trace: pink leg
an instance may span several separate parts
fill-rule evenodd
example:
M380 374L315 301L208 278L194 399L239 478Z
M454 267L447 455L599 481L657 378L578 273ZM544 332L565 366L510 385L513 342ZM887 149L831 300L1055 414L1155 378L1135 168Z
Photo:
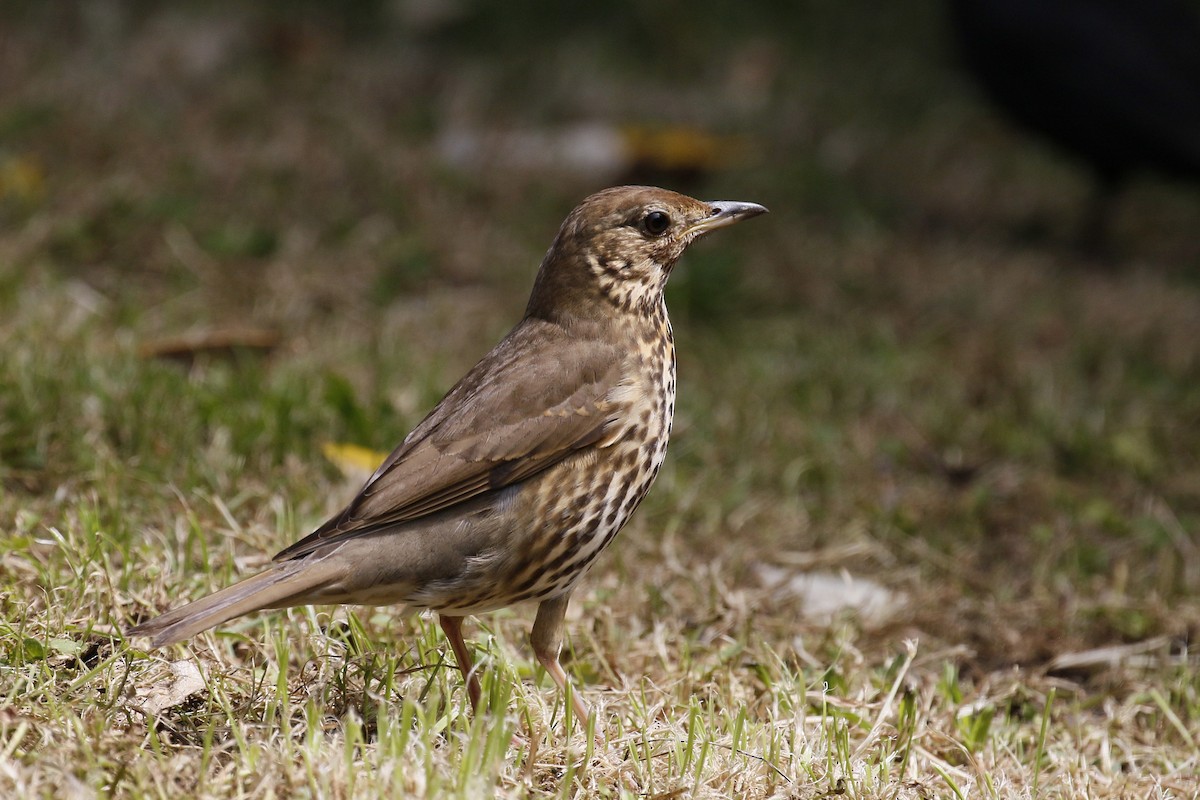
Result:
M569 595L544 601L539 606L531 634L531 642L535 656L561 690L571 698L575 715L582 728L586 728L590 713L580 694L571 687L559 660L563 637L565 614L569 600Z
M477 675L474 670L473 660L462 636L463 617L457 616L439 615L439 622L453 650L458 666L464 677L469 697L474 711L479 711L481 700L481 691Z

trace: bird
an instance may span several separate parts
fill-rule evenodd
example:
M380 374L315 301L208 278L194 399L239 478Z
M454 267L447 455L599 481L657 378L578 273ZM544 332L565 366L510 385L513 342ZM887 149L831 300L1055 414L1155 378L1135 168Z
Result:
M1200 182L1200 20L1194 8L1175 0L950 0L950 18L964 65L995 104L1019 124L1091 167L1098 185L1086 214L1081 236L1084 244L1103 244L1113 201L1134 173L1146 170L1183 181Z
M478 713L482 692L463 632L464 618L526 601L539 603L529 639L536 658L571 703L576 719L586 726L591 710L569 683L559 660L567 605L577 584L645 497L663 462L672 425L676 392L676 356L663 290L678 260L692 242L709 232L767 212L762 205L745 202L706 202L656 187L620 186L593 193L568 214L541 262L523 318L443 398L384 461L347 506L307 536L282 550L263 572L129 629L127 637L149 637L152 649L181 641L232 619L259 610L314 604L398 605L435 612L464 679L472 708Z

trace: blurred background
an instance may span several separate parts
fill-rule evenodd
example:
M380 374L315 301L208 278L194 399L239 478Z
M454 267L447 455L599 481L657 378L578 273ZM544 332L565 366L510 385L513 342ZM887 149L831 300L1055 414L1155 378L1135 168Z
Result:
M742 302L790 307L819 300L820 285L848 268L844 248L890 250L891 239L929 248L976 248L971 258L1048 257L1057 269L1101 265L1193 276L1200 257L1196 187L1137 179L1112 214L1111 251L1091 260L1072 248L1096 182L1087 169L1004 120L962 69L945 3L919 1L884 10L868 2L762 3L749 10L714 2L616 3L593 9L558 8L552 4L415 0L254 4L103 2L12 3L2 12L3 64L0 104L0 194L8 260L76 275L118 300L155 292L159 298L238 283L237 290L190 313L262 316L277 321L305 309L281 307L274 282L309 281L321 291L382 304L434 282L524 286L534 258L566 208L595 188L626 181L659 183L703 196L747 196L783 213L768 229L751 232L764 254L726 273L704 256L679 289L706 314Z
M583 195L618 182L651 182L704 198L763 202L773 214L690 251L669 290L681 360L681 414L667 472L614 563L627 574L656 559L661 536L679 536L696 559L721 559L733 584L759 581L758 562L771 559L852 569L927 599L901 622L972 644L985 664L1036 659L1070 646L1191 630L1198 615L1174 602L1200 586L1195 537L1200 501L1200 188L1183 178L1132 170L1096 227L1097 170L1007 117L964 67L945 2L614 2L585 5L457 0L226 3L89 0L0 7L0 305L5 349L24 343L47 365L19 391L0 389L0 461L7 490L30 500L122 464L162 470L179 484L224 489L257 475L302 493L324 439L387 449L518 318L536 266L562 218ZM128 367L161 356L185 363L188 402L122 389L122 379L177 366ZM69 385L57 353L75 350L100 370ZM944 598L978 598L977 615L941 620ZM235 454L200 471L185 462L224 448ZM201 420L200 430L172 433L175 419ZM1068 622L1044 625L1067 605ZM85 409L73 395L101 397Z

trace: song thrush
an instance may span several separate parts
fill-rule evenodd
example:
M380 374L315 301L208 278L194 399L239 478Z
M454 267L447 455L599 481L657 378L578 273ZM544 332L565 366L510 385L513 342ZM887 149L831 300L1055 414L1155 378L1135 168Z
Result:
M588 196L566 219L543 260L523 320L460 381L391 454L344 510L277 556L267 571L131 629L129 635L148 635L154 648L175 642L254 610L320 603L397 604L437 611L476 709L481 692L462 633L462 617L528 600L540 601L531 636L534 654L563 692L568 680L559 662L565 612L573 588L644 498L664 459L675 403L675 352L662 291L674 265L688 245L703 233L767 212L761 205L737 202L703 202L655 187L616 187ZM589 712L577 693L571 692L576 715L585 723Z

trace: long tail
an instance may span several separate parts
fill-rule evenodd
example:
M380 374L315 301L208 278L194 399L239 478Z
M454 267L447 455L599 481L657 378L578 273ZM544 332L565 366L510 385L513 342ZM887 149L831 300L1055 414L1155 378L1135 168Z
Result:
M286 607L316 601L312 596L320 589L341 577L341 571L333 559L309 559L287 561L276 564L264 572L134 627L125 636L150 636L152 648L179 642L236 617L261 609Z

